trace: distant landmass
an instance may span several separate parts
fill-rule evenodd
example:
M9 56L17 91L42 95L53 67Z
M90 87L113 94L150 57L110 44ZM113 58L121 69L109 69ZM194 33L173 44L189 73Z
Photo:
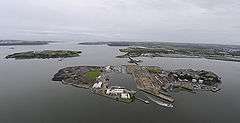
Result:
M46 45L54 41L32 41L18 40L0 40L0 46L5 46L20 45Z
M206 44L186 43L182 43L162 42L87 42L83 43L78 43L81 45L98 45L119 46L123 46L127 48L118 49L126 54L120 56L116 56L119 58L136 57L161 57L182 58L202 58L218 60L227 61L231 61L240 62L240 46L238 45L231 45L211 44Z
M154 47L152 48L156 47L165 46L180 47L184 47L195 48L193 47L200 48L227 48L240 49L240 45L231 45L215 44L211 44L195 43L182 43L166 42L134 42L118 41L107 41L103 42L105 41L101 41L99 42L82 42L77 44L82 45L100 45L117 46L135 46L150 47Z

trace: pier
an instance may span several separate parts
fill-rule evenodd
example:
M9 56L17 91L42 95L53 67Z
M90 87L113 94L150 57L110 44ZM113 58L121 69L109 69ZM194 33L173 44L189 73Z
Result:
M139 89L145 92L160 98L170 102L174 102L174 98L170 97L172 96L165 95L161 93L157 92L154 92L153 90Z
M136 99L145 103L147 104L151 103L149 101L136 97Z

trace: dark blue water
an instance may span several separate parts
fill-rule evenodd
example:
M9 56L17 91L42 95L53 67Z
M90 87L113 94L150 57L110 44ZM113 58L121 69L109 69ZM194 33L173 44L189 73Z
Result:
M142 65L158 65L165 69L188 68L212 70L221 76L223 82L221 91L217 93L201 92L194 94L186 92L177 93L173 96L176 100L174 104L176 107L172 109L161 107L155 104L144 104L141 102L136 102L129 104L119 102L93 94L86 90L64 85L51 81L52 76L60 69L64 67L80 65L116 65L127 64L127 59L118 59L114 57L119 54L118 47L98 46L82 46L74 44L55 44L40 46L15 46L13 50L8 47L0 47L0 123L7 123L80 123L95 122L118 123L126 122L149 123L169 122L200 123L207 122L214 123L239 122L240 106L240 95L239 91L240 85L240 63L219 61L202 59L184 59L162 58L140 58L144 61ZM27 60L4 59L5 56L14 52L34 50L42 50L45 49L57 49L82 50L83 52L80 57L64 59L61 63L56 59L47 59L41 60L37 59ZM119 83L134 85L125 82L121 77Z

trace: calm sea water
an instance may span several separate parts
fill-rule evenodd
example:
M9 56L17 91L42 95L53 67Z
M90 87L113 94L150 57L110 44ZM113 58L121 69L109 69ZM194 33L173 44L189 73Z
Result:
M9 47L0 47L0 122L3 123L90 123L88 122L120 123L124 122L151 123L168 122L173 123L177 122L188 123L201 123L205 122L216 123L227 123L225 122L235 123L239 123L240 105L240 63L219 61L202 59L184 59L162 58L141 58L144 65L157 65L165 69L189 68L210 70L215 72L221 76L223 82L221 91L217 93L201 92L194 94L186 92L177 93L173 96L176 100L174 104L176 107L172 109L161 107L155 104L145 104L141 102L136 102L129 104L119 102L93 94L86 90L64 85L51 81L52 76L60 69L64 67L80 65L116 65L127 64L127 59L118 59L114 57L121 52L117 51L119 47L97 46L84 46L73 44L61 43L42 46L14 46L15 49L9 49ZM42 50L44 49L58 49L81 50L83 51L80 57L72 58L68 58L60 62L56 59L48 59L40 60L39 59L25 60L3 59L7 55L16 52L34 50ZM123 79L117 83L129 84Z

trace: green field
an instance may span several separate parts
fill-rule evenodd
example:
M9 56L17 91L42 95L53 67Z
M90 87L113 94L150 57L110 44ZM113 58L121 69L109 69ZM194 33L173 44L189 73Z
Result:
M161 71L161 69L156 67L148 67L147 70L151 73L160 73Z
M92 70L85 73L85 75L87 78L95 80L99 75L100 77L101 71L98 69L94 70Z

